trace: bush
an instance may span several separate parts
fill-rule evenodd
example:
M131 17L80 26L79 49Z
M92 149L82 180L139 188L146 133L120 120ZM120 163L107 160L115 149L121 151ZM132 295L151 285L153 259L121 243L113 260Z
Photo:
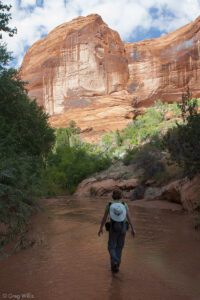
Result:
M55 152L50 154L48 158L47 168L44 173L44 183L45 189L49 195L57 193L68 193L72 194L76 189L77 185L84 179L94 173L105 169L109 167L112 161L102 153L90 152L88 151L86 146L83 143L83 147L71 147L67 146L63 147L58 147Z
M164 119L163 112L159 111L152 107L148 107L146 114L137 117L137 119L133 121L133 123L128 125L123 131L122 129L122 133L121 135L123 140L128 139L126 138L130 139L130 144L135 146L152 139L153 138L160 133L161 129L159 126L160 124Z
M165 112L169 110L169 104L166 102L163 103L160 99L154 102L154 107L156 108L160 111Z
M2 232L0 234L0 243L2 247L5 244L15 235L19 234L24 228L27 224L30 216L33 211L38 199L40 183L40 163L36 159L26 155L21 155L11 158L1 159L0 164L0 223L5 225L6 229L6 234Z
M144 181L150 179L155 178L158 173L164 173L165 169L164 163L163 163L160 161L162 157L161 152L157 149L153 147L149 144L146 144L137 154L133 162L135 162L138 168L142 168L144 171Z
M177 102L172 103L174 104L170 104L170 109L174 114L176 117L180 116L181 114L181 110Z
M123 161L124 165L130 165L132 161L133 163L136 156L140 149L140 147L136 147L130 150L127 150L126 156L124 157Z
M197 111L197 99L192 98L188 89L187 93L182 95L182 102L179 106L182 114L183 124L176 123L176 128L169 129L163 140L163 144L164 148L168 149L171 156L171 159L177 162L184 169L185 175L187 175L191 178L200 172L200 155L199 157L200 149L200 115Z
M96 187L92 186L91 186L89 190L91 198L92 197L97 195L97 192Z

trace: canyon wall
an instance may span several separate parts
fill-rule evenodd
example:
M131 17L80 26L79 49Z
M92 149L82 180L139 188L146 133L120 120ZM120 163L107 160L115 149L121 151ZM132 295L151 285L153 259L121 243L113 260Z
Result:
M199 56L200 18L189 24L171 33L156 39L146 40L136 43L123 43L117 32L112 30L104 23L99 15L91 15L87 17L80 17L57 27L46 36L29 48L24 58L20 71L23 80L28 81L27 87L31 98L36 98L38 103L51 115L50 123L54 126L67 126L70 120L74 120L85 132L102 133L108 130L122 129L134 116L137 110L152 104L154 100L160 99L167 102L179 101L188 84L194 97L200 97L200 61Z
M200 17L194 21L173 32L156 39L146 40L136 43L125 43L125 47L128 59L129 73L129 79L127 87L127 91L133 94L135 98L143 106L147 106L157 99L161 99L163 101L171 102L181 100L182 93L186 91L188 85L194 97L200 97L200 51Z

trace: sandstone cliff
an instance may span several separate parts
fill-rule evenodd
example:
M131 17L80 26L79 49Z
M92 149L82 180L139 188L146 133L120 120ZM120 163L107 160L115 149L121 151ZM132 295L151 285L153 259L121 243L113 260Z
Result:
M200 90L199 86L200 82L200 58L199 54L200 40L200 17L193 22L173 32L156 39L146 40L136 43L125 43L125 47L128 58L129 66L129 81L127 87L128 92L133 94L135 98L139 101L141 106L145 106L157 99L169 102L177 101L181 99L182 93L186 91L186 87L189 86L194 97L200 97Z
M180 100L182 92L186 90L188 84L194 96L200 97L200 62L199 54L200 18L176 31L156 39L142 41L137 43L123 43L117 33L109 28L98 15L91 15L87 17L80 17L57 27L45 37L29 48L24 58L20 72L23 79L29 82L27 86L30 96L37 99L38 103L52 116L50 120L53 126L67 126L70 120L75 120L82 129L93 134L97 132L100 134L108 130L122 129L132 118L138 107L144 107L159 99L170 102Z

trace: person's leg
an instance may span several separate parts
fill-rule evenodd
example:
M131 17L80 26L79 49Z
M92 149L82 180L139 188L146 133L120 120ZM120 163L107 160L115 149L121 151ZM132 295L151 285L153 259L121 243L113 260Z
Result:
M112 269L115 265L119 265L119 261L118 257L116 253L116 250L117 242L119 234L115 232L111 229L110 228L109 235L108 245L108 249L110 256L111 267Z
M118 266L120 266L122 253L122 250L124 246L126 233L126 228L124 223L124 227L122 233L118 236L116 246L116 254L119 264L118 262Z

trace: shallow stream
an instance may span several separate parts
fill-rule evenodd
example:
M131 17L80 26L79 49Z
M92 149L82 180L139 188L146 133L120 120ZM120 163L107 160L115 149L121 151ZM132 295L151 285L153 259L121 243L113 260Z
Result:
M107 241L108 235L106 231L100 238L97 234L104 211L106 200L98 199L79 199L66 197L66 198L44 200L44 210L34 217L33 233L38 241L34 246L14 254L0 262L0 299L28 299L51 300L74 300L85 299L140 300L180 300L191 299L196 300L200 299L200 232L195 231L192 226L191 219L186 213L179 211L175 212L153 208L135 207L130 204L130 209L137 233L134 240L129 232L127 232L125 248L123 250L122 261L120 272L116 274L111 274L107 249Z

